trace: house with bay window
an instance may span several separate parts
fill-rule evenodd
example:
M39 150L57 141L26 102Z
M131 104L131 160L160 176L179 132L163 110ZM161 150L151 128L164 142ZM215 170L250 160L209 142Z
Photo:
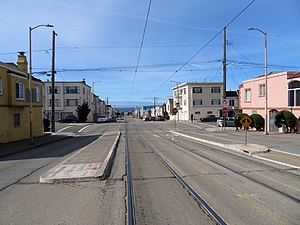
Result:
M284 71L286 72L269 73L267 77L267 109L268 121L267 125L270 132L277 132L278 128L274 124L274 118L277 111L286 110L291 111L298 119L300 115L300 72L296 72ZM255 113L259 114L265 118L265 96L266 92L265 83L265 77L266 76L262 75L252 79L244 81L239 87L239 107L243 113L246 113L250 115Z
M56 81L54 86L55 104L55 121L62 119L70 115L78 116L76 111L78 106L83 104L87 102L90 108L92 108L93 102L93 97L91 91L91 87L86 84L85 80L81 81L72 81L68 82L62 81ZM51 108L52 100L52 85L51 81L45 81L44 84L44 94L45 92L44 99L44 117L50 119L52 115L52 106ZM93 122L93 113L90 113L88 117L88 121Z
M31 100L29 97L29 84L30 80L28 76L28 63L24 52L20 52L18 56L17 64L13 63L6 63L0 62L0 113L1 117L0 134L0 143L4 143L26 139L30 139L30 115L32 115L32 121L34 121L32 125L32 135L35 137L44 135L42 114L43 104L42 98L43 82L35 77L32 77L31 82ZM32 108L32 113L30 113L30 108ZM30 103L32 103L32 107L30 107Z
M214 115L218 117L222 116L222 110L224 106L222 95L224 86L222 82L187 82L176 86L172 88L173 92L173 105L179 110L176 116L177 120L190 120L192 113L194 120L198 120L203 117L210 115ZM228 107L228 115L233 117L238 108L238 99L237 92L230 93L230 98L227 102L225 107Z

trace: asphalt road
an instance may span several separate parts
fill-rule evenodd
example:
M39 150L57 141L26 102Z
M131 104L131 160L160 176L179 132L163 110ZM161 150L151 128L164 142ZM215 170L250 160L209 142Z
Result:
M149 122L128 118L129 149L132 164L134 200L137 224L209 224L214 223L181 185L152 152L154 148L189 183L228 224L299 224L300 218L300 170L254 158L247 155L205 144L175 135L169 130L174 130L174 121L156 122ZM0 158L0 224L31 224L125 224L126 218L126 188L124 123L110 123L106 124L58 124L56 128L57 132L73 134L72 138L6 157ZM103 134L112 131L123 131L110 175L106 180L101 181L53 184L38 184L39 177L53 167ZM177 123L177 129L204 136L214 129L213 124L187 123ZM211 132L210 134L243 141L242 133L233 136L220 133ZM292 143L291 148L295 151Z

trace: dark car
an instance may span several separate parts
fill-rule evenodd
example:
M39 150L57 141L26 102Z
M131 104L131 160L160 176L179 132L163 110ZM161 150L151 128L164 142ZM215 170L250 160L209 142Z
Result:
M70 115L66 117L59 120L58 121L58 122L63 123L72 123L77 122L77 117L73 115Z
M156 116L155 119L157 121L165 121L165 120L163 116Z
M203 122L216 122L218 118L214 115L207 115L206 117L200 118L200 121Z

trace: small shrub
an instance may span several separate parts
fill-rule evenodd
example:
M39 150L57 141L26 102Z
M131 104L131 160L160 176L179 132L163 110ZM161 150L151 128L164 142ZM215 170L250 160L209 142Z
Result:
M286 133L291 132L292 130L296 131L296 127L297 119L294 115L294 114L286 110L284 110L276 113L275 118L275 125L280 128L281 127L284 125L285 125L287 129L286 128Z
M250 117L250 118L252 121L250 125L251 128L255 127L253 128L257 129L255 130L262 131L264 127L265 119L259 114L252 114Z

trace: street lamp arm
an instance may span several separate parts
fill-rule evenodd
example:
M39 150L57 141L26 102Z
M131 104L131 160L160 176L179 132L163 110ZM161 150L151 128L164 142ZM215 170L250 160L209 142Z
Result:
M264 34L265 35L267 35L267 32L265 32L258 28L256 28L252 27L247 30L256 30Z
M32 30L33 30L37 28L42 26L47 27L55 27L53 25L49 24L41 24L39 25L38 25L34 27L29 27L31 31Z

